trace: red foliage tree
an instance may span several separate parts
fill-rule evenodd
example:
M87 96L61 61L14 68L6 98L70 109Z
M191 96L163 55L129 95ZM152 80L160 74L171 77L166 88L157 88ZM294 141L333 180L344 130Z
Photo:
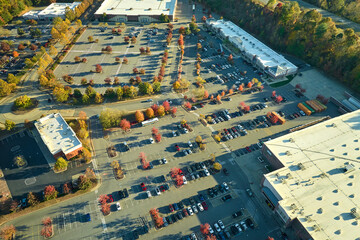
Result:
M174 106L171 110L172 114L175 115L177 111L177 108L175 107Z
M130 39L129 36L125 36L124 39L125 42L128 43L129 43Z
M110 205L106 203L102 205L101 206L101 211L102 211L104 215L106 215L110 214Z
M189 102L185 102L184 106L188 109L191 109L192 108L192 104Z
M137 68L135 68L137 67L133 68L133 73L136 74L139 72Z
M153 127L152 130L152 134L155 135L159 133L159 130L157 128Z
M277 96L275 101L278 103L282 102L283 98L283 97L279 95L280 96Z
M125 131L131 130L130 129L131 125L129 121L125 119L122 119L120 122L120 128Z
M153 104L151 107L156 114L159 107L157 104Z
M246 106L248 105L244 106L243 110L244 108L244 111L249 112L250 110L250 106Z
M180 46L184 45L183 35L181 33L178 40L178 45Z
M228 95L229 93L229 95L233 94L234 90L233 92L233 89L229 89Z
M106 204L109 199L109 196L104 194L105 195L100 195L98 200L101 205Z
M147 160L147 158L144 152L141 152L139 156L140 160L142 164L143 169L147 169L148 168L150 164Z
M179 34L185 34L186 30L185 31L185 27L181 26L179 29Z
M206 22L207 19L206 16L203 16L202 19L203 22Z
M166 112L170 111L170 103L168 101L164 101L163 104L162 104L165 109Z
M177 175L179 175L180 169L175 167L171 169L170 174L172 178L176 178Z
M225 96L225 91L222 91L221 93L221 97Z
M233 55L231 53L228 58L228 61L231 62L233 61Z
M43 227L40 233L40 234L46 238L48 238L52 236L53 234L52 221L50 217L43 219L42 224L43 222Z
M248 82L247 87L247 88L251 88L253 84L251 83L253 82Z
M103 69L102 68L100 64L96 64L95 71L98 73L102 72Z
M159 133L155 135L155 140L158 142L162 141L161 140L161 134Z
M71 190L70 185L71 187L70 183L65 183L63 186L63 193L67 194L70 193Z
M202 234L207 235L209 234L209 231L210 225L207 223L203 224L200 225L200 230Z
M272 91L272 97L276 97L276 91Z
M146 48L142 47L139 49L140 53L140 54L144 54L145 53L145 49Z
M177 186L179 186L183 185L184 182L183 177L184 176L178 175L175 177L175 182Z
M208 235L206 236L206 240L217 240L217 239L215 235L211 234L212 235Z

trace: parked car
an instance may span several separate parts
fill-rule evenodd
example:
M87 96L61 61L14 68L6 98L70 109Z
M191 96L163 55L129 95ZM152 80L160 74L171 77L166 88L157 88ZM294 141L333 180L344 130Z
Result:
M194 213L198 213L198 210L195 204L194 206L193 204L192 208L194 212Z
M172 204L169 204L169 210L170 212L174 212L174 208Z
M140 185L143 191L146 191L147 189L145 183L142 182Z
M147 193L147 197L150 198L152 197L151 192L149 191L145 192Z
M251 228L254 229L254 225L253 221L249 218L248 217L245 221L246 225Z
M159 188L157 187L156 186L155 191L157 195L161 195L161 192Z
M253 194L252 190L248 188L249 189L246 189L247 194L251 197L253 196Z
M214 226L217 232L220 232L221 230L221 229L217 223L215 223Z
M194 214L191 207L188 207L187 209L189 213L190 217L191 216Z
M218 220L218 223L221 229L225 229L225 227L222 221L223 220Z
M204 211L204 209L201 203L197 203L197 207L198 207L200 211Z
M225 189L226 190L227 190L228 192L229 188L226 182L223 182L222 185Z
M242 211L240 211L242 210L238 211L232 214L232 217L235 218L239 217L243 215Z
M110 203L114 201L113 198L112 194L108 194L108 202Z
M204 209L204 210L208 210L208 207L205 201L204 201L201 203Z
M242 232L242 229L238 223L236 223L235 226L238 231L238 232Z
M118 211L121 210L121 207L119 202L117 202L116 205L116 207Z
M223 201L225 202L231 200L232 198L230 194L227 195L223 197L222 198Z
M153 138L149 138L150 145L151 144L155 143L154 142L154 139Z
M164 164L168 163L166 159L167 158L162 158L162 160L161 160L163 164Z
M192 141L188 141L188 145L191 149L193 146L191 142Z

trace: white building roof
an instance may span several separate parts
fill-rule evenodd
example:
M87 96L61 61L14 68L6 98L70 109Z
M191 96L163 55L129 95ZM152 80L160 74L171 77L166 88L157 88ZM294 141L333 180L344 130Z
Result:
M35 122L35 126L40 134L43 141L53 155L61 151L65 154L69 153L83 146L82 144L71 127L70 127L59 113L55 114L51 114L42 118Z
M29 11L22 15L22 17L29 19L37 19L38 17L38 13L39 15L40 11L30 10L32 11Z
M105 0L100 7L94 14L100 15L104 13L108 15L123 15L132 16L130 15L139 16L144 15L148 16L153 15L161 15L162 13L165 15L174 15L176 4L176 0L140 0L142 1L136 0Z
M356 218L360 218L360 110L358 110L329 120L304 129L278 138L265 143L270 150L282 163L285 167L265 175L264 187L266 182L270 183L269 189L275 189L275 194L278 198L279 208L291 219L298 218L299 221L314 239L323 240L327 239L342 240L360 239L360 226ZM351 209L355 209L357 213L351 214Z
M287 75L292 74L296 72L298 68L293 64L287 60L281 55L274 51L270 48L235 24L230 21L218 20L214 20L210 19L206 22L213 27L219 30L224 37L228 37L230 42L237 46L241 51L244 51L247 56L251 59L255 56L264 69L266 68L275 76L282 75L287 71Z
M66 7L68 7L72 10L74 11L75 9L81 2L74 2L72 3L53 3L51 4L43 10L38 13L38 16L41 17L51 17L64 16Z

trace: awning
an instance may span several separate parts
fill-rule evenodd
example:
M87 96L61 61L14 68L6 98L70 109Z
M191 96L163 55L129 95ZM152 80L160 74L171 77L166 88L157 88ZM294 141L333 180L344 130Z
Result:
M275 208L277 205L279 200L277 198L268 187L263 187L262 190L263 192L266 196L271 202L274 206Z

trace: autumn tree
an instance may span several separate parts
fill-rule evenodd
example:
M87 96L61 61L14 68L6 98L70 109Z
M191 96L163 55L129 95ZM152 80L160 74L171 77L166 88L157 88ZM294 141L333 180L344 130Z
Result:
M5 129L8 131L12 131L15 127L16 126L15 122L12 121L7 119L6 121L5 119Z
M213 168L218 171L220 171L222 169L222 165L220 163L216 162L213 164Z
M149 119L154 117L154 110L152 108L148 108L145 112L146 117L149 118Z
M16 229L14 226L15 225L7 225L9 226L4 226L1 230L1 238L5 240L13 240L15 239Z
M185 101L184 107L188 109L191 109L192 108L192 104L191 103L187 101L186 103Z
M177 110L176 106L175 108L174 106L171 110L171 112L174 116L176 114Z
M179 176L180 169L175 167L171 169L170 174L172 178L175 178L178 174Z
M230 54L227 60L231 63L233 63L233 56L234 55Z
M209 98L209 94L207 90L204 91L203 99L208 99Z
M144 117L143 111L142 113L140 110L137 110L135 113L135 118L138 123L142 122L142 120L143 122L145 118Z
M164 116L165 114L165 110L164 106L159 106L157 110L157 115L160 116Z
M156 142L160 142L161 140L161 134L159 133L157 134L156 134L154 138L155 138Z
M125 130L125 132L130 130L131 125L129 121L124 118L124 120L123 118L120 122L120 127L124 132Z
M58 192L53 185L49 185L45 187L44 192L44 199L45 201L57 198Z
M62 170L63 170L67 169L68 163L64 158L60 157L61 158L58 158L55 164L54 168L59 171Z
M200 225L200 230L202 234L207 235L209 234L210 225L207 223L203 224Z
M35 194L33 192L29 192L27 196L27 201L29 205L30 206L32 207L37 205L38 203L39 205L39 201Z
M168 101L164 101L163 104L162 104L165 110L165 112L169 112L171 107L170 108L170 103Z

